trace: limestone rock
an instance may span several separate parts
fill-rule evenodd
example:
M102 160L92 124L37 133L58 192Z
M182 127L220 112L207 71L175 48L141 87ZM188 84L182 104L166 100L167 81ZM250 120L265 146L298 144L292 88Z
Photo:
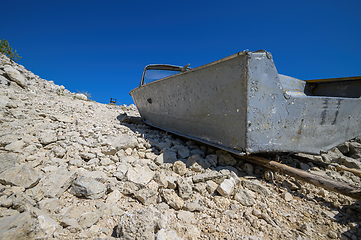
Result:
M177 233L173 230L169 230L161 229L161 230L157 232L156 236L156 240L183 240L183 238L179 237Z
M209 194L213 194L216 190L218 188L218 184L211 180L207 180L209 181L206 181L206 188Z
M53 213L58 209L59 205L59 199L57 198L46 198L48 199L44 199L39 202L38 203L39 209L49 214Z
M59 158L63 158L66 153L66 150L63 148L59 146L57 146L53 148L52 151L54 153L55 157Z
M27 88L26 84L26 80L24 76L17 70L12 67L13 66L6 65L5 67L4 65L4 70L7 75L11 81L13 81L23 88Z
M199 164L197 163L199 162L195 162L190 166L189 167L190 169L195 172L203 172L204 170L204 168Z
M99 212L97 211L95 212L88 212L84 213L79 217L78 221L79 225L83 228L88 228L92 226L94 224L99 221L100 217L101 217Z
M187 159L185 158L189 157L190 152L189 149L183 146L181 146L177 148L177 153L179 157L179 158L183 159Z
M356 158L361 158L361 143L357 142L351 142L349 143L350 153L351 157Z
M73 159L69 161L68 164L72 166L79 167L81 167L83 164L82 160L78 159Z
M247 189L236 189L234 199L240 203L245 206L252 206L256 203L254 193L251 191Z
M237 164L237 162L229 153L222 151L217 151L216 154L217 152L218 160L218 164L221 166L233 166Z
M40 175L38 171L31 167L27 165L23 165L23 166L14 167L0 174L0 183L7 185L11 185L18 186L26 188L31 188L35 186L40 180Z
M173 163L177 161L177 157L176 152L175 152L171 150L167 149L161 154L157 157L156 156L155 160L154 160L157 165L160 165L164 163Z
M40 235L38 232L38 235L42 236L40 237L44 239L52 237L53 234L58 227L59 225L56 221L45 214L44 215L40 215L36 218L38 218L38 223Z
M138 145L138 142L136 138L137 137L125 135L120 135L122 136L113 137L113 136L108 138L105 142L105 143L110 145L118 151L121 149L134 148Z
M327 163L330 163L344 156L340 151L339 149L335 147L335 148L332 149L327 152L328 153L321 154L323 161Z
M78 197L83 197L91 199L97 199L103 197L106 191L106 186L102 183L94 179L85 177L84 176L80 176L73 182L72 187L69 192Z
M243 180L242 183L244 187L254 191L267 197L270 195L270 191L265 187L257 180Z
M37 219L31 216L30 211L25 212L6 217L0 218L0 235L2 239L34 239L37 232L36 227L37 223Z
M137 165L134 167L129 167L126 176L128 180L137 184L142 184L144 185L151 181L154 175L154 171L150 170L148 166L141 166Z
M228 178L230 179L225 179L218 187L217 189L218 193L225 197L229 197L233 192L236 185L236 182L232 179L234 178Z
M188 199L192 196L192 179L190 178L180 178L177 180L178 186L179 196L183 199L187 200Z
M168 185L167 176L165 172L166 171L159 171L155 173L154 178L153 178L155 182L159 184L160 187L167 187Z
M16 141L20 140L18 136L10 134L6 134L6 135L0 137L0 147L4 147L9 144Z
M56 141L57 140L56 133L53 131L47 131L49 132L44 132L39 135L39 142L44 145L47 145Z
M134 193L134 196L141 202L145 205L147 206L151 204L155 204L157 199L157 193L156 191L152 189L144 188Z
M127 213L122 216L120 221L116 230L116 237L124 239L133 239L146 240L155 238L155 231L160 230L166 228L164 216L158 212L154 209L146 209L142 209Z
M252 175L254 170L253 165L249 163L245 163L242 167L242 168L248 175Z
M209 156L208 154L204 160L210 167L216 167L218 163L218 156L214 154L210 154Z
M282 195L282 196L285 200L285 201L289 202L289 201L293 200L293 196L288 192L284 192Z
M174 176L167 176L166 179L166 183L167 181L166 187L170 189L176 189L178 185L178 178Z
M46 174L46 175L42 177L40 181L35 187L30 189L27 191L29 195L33 197L34 199L38 199L43 197L54 198L59 198L62 194L63 192L67 190L75 179L76 177L75 173L62 168L61 168L57 170Z
M181 161L176 161L175 163L174 161L173 170L173 171L180 175L184 175L187 171L186 164Z
M81 228L77 220L73 218L70 218L66 217L64 218L60 221L60 225L64 227L69 229L71 231L77 231L81 229Z
M190 202L185 204L183 208L185 210L192 212L202 212L204 209L204 207L197 202L199 201L194 201L196 202Z
M336 161L336 162L350 168L361 169L361 164L360 160L357 160L353 158L344 156L340 158L334 161Z
M67 123L73 123L77 120L75 118L67 116L61 115L50 115L49 118L54 121L57 121Z
M204 173L193 176L193 181L194 183L203 182L210 180L212 180L221 179L223 176L224 175L220 173L215 171L211 171L213 172Z
M81 152L80 155L80 157L86 161L88 161L95 158L96 156L95 154L87 152Z
M28 145L22 140L18 140L16 141L15 141L5 146L5 150L7 151L19 153L23 150L22 149L26 147Z
M182 208L184 204L183 200L177 195L173 189L163 189L160 191L161 195L167 203L168 205L177 210Z
M203 171L203 168L206 169L210 168L211 166L215 166L214 164L215 160L216 162L217 156L210 156L205 159L201 156L204 155L199 153L197 154L191 155L186 161L186 165L192 169L198 169L197 172Z
M75 97L78 99L83 100L85 101L88 100L88 97L85 95L81 93L77 93L76 95L75 93Z
M189 224L193 224L197 221L196 220L193 213L188 211L182 211L182 210L177 213L177 218L183 222Z
M120 199L122 196L122 195L118 189L115 190L107 195L107 199L106 202L108 205L112 205L117 203Z

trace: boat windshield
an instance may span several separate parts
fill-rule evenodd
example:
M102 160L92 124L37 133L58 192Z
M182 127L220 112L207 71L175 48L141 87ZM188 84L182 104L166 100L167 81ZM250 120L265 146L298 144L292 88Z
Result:
M150 69L146 71L144 78L144 84L146 84L160 79L163 78L179 73L179 71L163 70L156 70Z

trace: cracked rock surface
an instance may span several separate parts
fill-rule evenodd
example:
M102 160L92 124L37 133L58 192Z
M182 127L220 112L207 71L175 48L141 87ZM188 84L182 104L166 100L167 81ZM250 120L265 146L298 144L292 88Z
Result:
M123 121L124 115L138 117L139 113L134 105L108 105L89 101L85 95L72 93L63 86L56 85L51 81L44 80L0 54L0 238L9 239L216 239L361 239L361 204L350 198L246 162L226 152L140 124ZM338 170L337 165L361 170L361 137L344 143L326 153L306 156L330 165L326 167L317 166L310 162L301 162L287 154L269 155L269 159L279 159L285 164L353 185L361 187L361 178L348 171Z

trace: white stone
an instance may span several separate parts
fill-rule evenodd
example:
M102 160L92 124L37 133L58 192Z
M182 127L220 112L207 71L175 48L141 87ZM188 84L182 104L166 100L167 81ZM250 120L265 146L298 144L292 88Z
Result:
M285 200L285 201L289 202L289 201L293 200L293 196L288 192L284 192L282 195L282 196Z
M145 205L155 204L157 199L157 191L153 190L155 189L144 188L134 193L134 196L141 202Z
M218 184L211 180L208 180L206 183L206 188L209 194L213 194L216 190L218 186Z
M254 194L251 190L245 189L237 189L235 192L235 194L234 199L240 203L245 206L252 206L256 203Z
M187 171L186 164L181 161L176 161L175 163L174 161L173 170L174 172L180 175L184 175Z
M177 213L177 218L183 222L185 223L192 224L196 223L196 220L193 213L188 211L182 211L182 210Z
M183 199L187 200L188 199L192 196L192 179L190 178L180 178L177 180L179 196Z
M39 142L44 145L47 145L56 141L57 140L56 133L53 131L49 131L47 132L43 132L39 134Z
M24 166L20 166L9 169L6 171L0 174L0 183L7 185L21 186L22 187L27 188L31 188L35 186L39 182L41 177L40 176L39 172L33 168L27 165L22 165Z
M106 191L106 186L102 183L94 179L81 176L80 176L73 182L72 187L70 191L73 195L80 197L83 197L91 199L97 199L103 197Z
M106 203L110 205L116 204L120 199L122 196L122 195L118 189L115 190L107 195L107 198Z
M129 167L127 172L126 176L129 182L130 181L138 184L142 184L144 185L151 181L155 173L151 170L150 170L148 166L141 166L137 165L134 167Z
M81 93L79 93L75 94L75 96L76 98L82 100L86 100L84 101L88 100L88 97L85 95Z
M64 191L68 189L74 180L76 176L75 177L75 173L62 168L61 168L57 170L46 174L46 175L42 177L39 183L33 188L29 189L28 195L29 194L33 196L33 198L38 198L35 196L39 195L39 194L49 198L57 198L61 196Z
M105 142L105 144L109 144L110 145L118 151L122 149L127 150L125 149L131 148L131 149L136 147L138 144L137 138L133 136L125 135L122 135L118 136L112 136L107 138Z
M59 225L55 220L46 215L40 215L39 217L38 215L39 227L40 229L43 234L42 233L42 237L43 239L50 238Z
M244 180L243 179L242 184L244 187L256 192L263 195L267 197L270 195L270 191L265 187L257 180Z
M228 178L230 179L226 179L218 186L217 190L221 195L225 197L229 197L233 192L236 185L236 184L233 178Z
M162 189L160 192L163 198L164 198L168 205L172 207L177 210L182 208L184 204L184 201L176 194L174 190L170 189Z
M27 146L27 144L22 140L18 140L16 141L15 141L5 146L5 150L8 151L13 152L17 152L17 153L21 152L23 148Z
M183 238L179 237L177 233L173 230L168 230L162 229L158 231L156 236L156 240L183 240Z
M118 226L116 229L116 237L124 239L155 239L155 231L161 229L166 228L166 222L163 215L158 212L155 209L147 208L138 210L122 215Z
M77 120L75 118L67 116L61 115L51 115L48 117L54 121L57 121L67 123L73 123Z
M26 79L19 71L8 65L6 65L5 67L4 65L4 70L10 79L11 80L15 82L20 86L24 88L26 88Z
M110 158L103 158L100 162L101 165L103 166L107 166L111 164L115 164L114 163Z
M92 226L93 224L97 223L100 218L101 217L99 212L86 212L79 217L78 221L79 225L83 228L88 228Z

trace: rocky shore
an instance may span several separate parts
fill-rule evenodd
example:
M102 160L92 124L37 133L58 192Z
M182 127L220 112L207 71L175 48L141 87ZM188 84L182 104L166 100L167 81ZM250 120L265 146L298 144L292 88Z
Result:
M361 238L361 204L353 199L260 167L236 158L229 153L157 130L146 125L123 121L126 116L140 116L135 106L101 104L88 100L85 95L72 93L63 86L56 85L51 81L44 80L0 54L0 239L156 239L160 240L189 239L347 239L357 240ZM356 186L361 187L361 178L348 171L339 171L336 166L340 165L361 170L361 138L356 138L337 147L324 154L308 156L313 159L331 164L324 168L315 165L311 162L303 162L286 154L267 157L281 160L285 164Z

